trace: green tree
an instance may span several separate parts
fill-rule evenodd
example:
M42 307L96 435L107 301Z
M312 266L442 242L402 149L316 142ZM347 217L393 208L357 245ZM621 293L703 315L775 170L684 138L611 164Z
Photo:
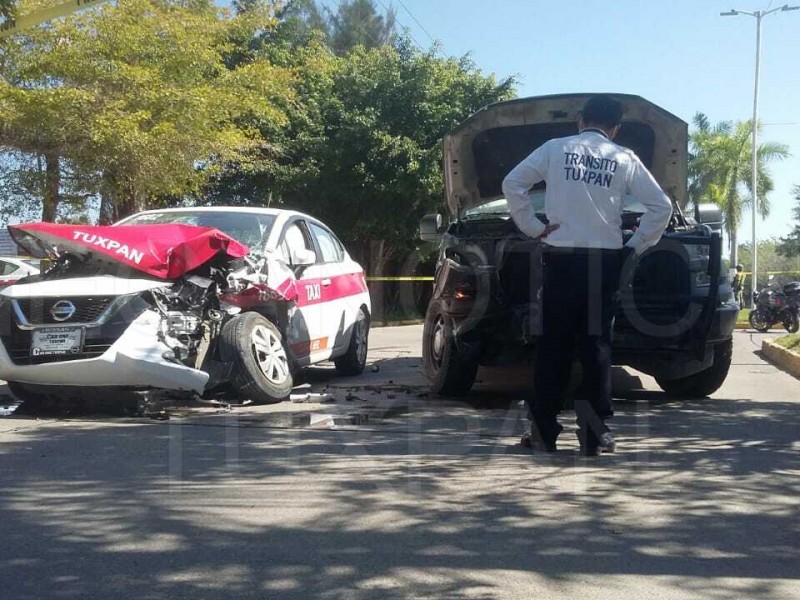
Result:
M337 13L330 15L330 45L334 52L343 56L357 46L362 46L369 49L381 47L392 42L395 36L396 16L394 9L390 6L386 15L381 15L378 11L373 0L346 0L340 4Z
M769 285L780 286L791 281L800 280L800 256L787 256L781 253L782 240L772 238L758 241L759 280L758 289ZM739 259L745 271L752 271L752 251L751 244L741 244L739 250ZM751 282L748 276L746 283L749 288Z
M793 228L789 235L781 239L777 249L778 253L785 257L800 257L800 185L795 185L793 189L794 197L796 204L792 210L795 223Z
M725 229L730 241L732 265L737 263L737 233L743 209L752 206L752 121L732 123L724 122L712 127L706 115L699 113L694 118L695 131L690 135L691 149L689 172L690 176L690 196L693 202L714 202L722 208ZM758 146L758 206L760 215L764 218L769 214L769 194L775 186L767 165L775 160L782 160L790 155L787 145L766 141ZM746 189L750 196L743 194Z
M102 197L101 220L112 220L142 208L198 191L219 166L234 160L243 164L266 143L258 129L242 123L285 123L285 117L277 104L292 95L292 72L271 64L261 56L232 67L227 62L234 39L251 39L276 26L269 5L235 16L207 1L129 0L86 11L11 38L0 49L4 79L0 81L0 145L55 157L53 172L60 174L66 164ZM43 216L50 221L56 210L48 208ZM48 186L60 187L60 183L52 180Z
M46 195L47 176L46 163L43 156L17 151L6 151L0 155L0 222L41 220L43 212L43 200ZM65 161L59 161L59 184L58 203L50 221L64 222L87 221L91 212L97 209L96 199L91 192L87 192L88 186L81 173L77 172Z
M484 105L513 96L513 79L499 81L480 72L469 59L441 58L436 49L424 52L401 39L397 45L370 49L360 46L344 57L333 56L320 44L300 49L291 56L303 63L298 89L301 100L288 109L290 125L281 132L267 131L265 136L276 141L275 153L259 171L244 172L237 166L217 181L209 196L215 203L272 203L308 211L331 225L363 261L371 274L380 274L389 260L415 246L417 224L423 214L441 209L443 190L441 137L451 128Z
M313 0L290 0L283 9L277 13L279 34L283 39L295 46L300 46L309 42L320 31L326 38L330 32L330 25L324 16L317 3Z
M0 17L6 19L10 17L14 14L15 10L16 0L0 0Z

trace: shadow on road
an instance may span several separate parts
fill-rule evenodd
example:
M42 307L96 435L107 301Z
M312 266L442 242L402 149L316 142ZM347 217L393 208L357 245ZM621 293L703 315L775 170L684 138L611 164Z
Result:
M22 428L0 447L0 505L4 560L0 565L5 597L265 598L270 597L378 598L408 596L463 598L504 596L510 587L536 584L580 591L595 577L612 576L618 587L631 575L670 579L688 596L697 598L770 597L798 573L797 475L800 461L795 443L798 423L797 403L717 399L668 404L644 400L622 404L616 422L624 449L621 454L584 462L568 451L554 457L519 456L504 438L486 436L483 421L504 409L429 402L407 413L405 429L329 430L273 428L239 420L236 415L196 421L138 424L92 422Z

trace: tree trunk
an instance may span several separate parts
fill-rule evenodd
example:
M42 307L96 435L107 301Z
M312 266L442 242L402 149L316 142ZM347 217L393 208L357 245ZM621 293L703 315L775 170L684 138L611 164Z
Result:
M59 157L54 154L47 153L45 156L45 164L46 168L45 179L45 186L43 196L43 200L42 221L49 222L54 222L56 219L57 209L59 200L60 180L60 170Z
M108 193L104 191L101 195L98 223L100 225L111 225L114 221L114 198Z
M119 203L117 203L116 208L115 221L131 215L138 211L137 201L135 192L130 185L126 185Z
M730 255L730 267L733 268L738 264L738 248L737 231L731 232L730 241L731 246Z
M385 268L394 251L392 247L387 247L386 240L369 240L367 243L367 248L365 253L366 263L364 267L368 276L373 277L383 277L385 274ZM387 315L387 298L388 282L380 281L374 281L369 285L372 308L372 319L376 321L384 321Z

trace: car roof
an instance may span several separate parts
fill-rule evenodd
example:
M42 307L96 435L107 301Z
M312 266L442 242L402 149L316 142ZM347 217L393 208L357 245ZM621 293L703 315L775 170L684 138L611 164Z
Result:
M172 212L176 213L185 212L229 212L250 213L265 214L275 216L285 215L290 216L294 215L313 218L300 212L288 209L278 209L265 207L229 206L203 206L199 207L180 207L170 208L152 209L135 213L136 215L143 214L161 213Z
M156 209L152 209L135 213L120 220L117 224L122 224L129 219L135 216L146 214L167 213L196 212L223 212L228 213L232 212L269 215L276 217L283 217L287 219L294 217L299 217L309 222L316 223L327 229L333 233L329 226L319 219L311 215L290 209L282 209L263 207L231 206L203 206L201 207L179 207Z

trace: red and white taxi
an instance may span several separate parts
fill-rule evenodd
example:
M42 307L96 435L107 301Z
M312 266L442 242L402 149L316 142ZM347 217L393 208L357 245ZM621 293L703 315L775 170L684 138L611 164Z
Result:
M294 211L259 208L207 207L155 210L138 213L112 226L59 225L39 223L10 226L9 231L19 246L29 252L49 252L55 267L29 281L0 290L0 378L8 381L12 392L23 400L46 397L84 396L88 389L182 392L212 395L222 390L235 392L240 398L265 403L288 398L297 368L332 359L341 374L360 374L366 362L371 306L363 270L329 228L313 217Z

